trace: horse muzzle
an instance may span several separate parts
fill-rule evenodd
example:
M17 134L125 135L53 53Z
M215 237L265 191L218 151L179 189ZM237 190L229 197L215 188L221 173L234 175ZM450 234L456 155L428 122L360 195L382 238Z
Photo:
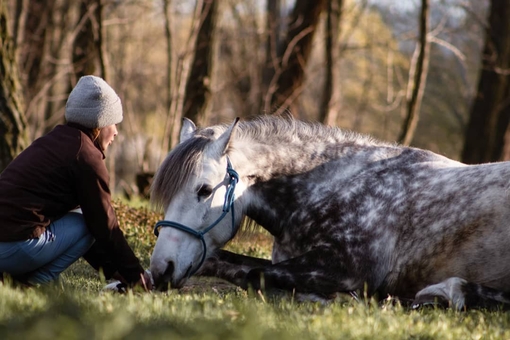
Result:
M174 262L168 261L166 267L163 272L155 268L150 268L153 276L155 289L159 291L166 291L170 288L171 289L178 289L183 287L190 275L192 268L191 264L186 271L183 276L176 277L175 268Z

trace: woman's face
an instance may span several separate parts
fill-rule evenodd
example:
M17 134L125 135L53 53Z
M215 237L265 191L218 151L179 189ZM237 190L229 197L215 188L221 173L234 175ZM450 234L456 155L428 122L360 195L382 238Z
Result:
M113 141L115 136L117 136L118 132L116 126L117 125L111 125L101 129L98 138L98 142L101 147L103 151L106 151L108 147Z

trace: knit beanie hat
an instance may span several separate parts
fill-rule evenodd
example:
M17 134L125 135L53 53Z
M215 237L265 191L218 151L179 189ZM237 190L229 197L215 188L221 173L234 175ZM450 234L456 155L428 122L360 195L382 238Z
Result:
M65 117L68 122L76 123L88 128L103 128L107 126L117 124L121 122L123 118L123 113L121 101L115 92L102 78L90 75L81 77L69 96L66 104Z

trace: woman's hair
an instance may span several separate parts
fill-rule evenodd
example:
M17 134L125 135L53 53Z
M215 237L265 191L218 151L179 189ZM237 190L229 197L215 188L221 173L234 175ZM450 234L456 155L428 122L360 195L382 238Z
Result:
M92 128L93 141L97 141L96 140L98 137L100 133L101 129L99 128Z

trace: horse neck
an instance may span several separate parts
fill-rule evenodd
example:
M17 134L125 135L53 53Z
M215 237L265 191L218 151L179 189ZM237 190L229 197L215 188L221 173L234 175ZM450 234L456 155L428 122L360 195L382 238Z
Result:
M276 177L287 176L293 176L305 173L325 163L351 156L363 154L363 157L356 157L356 161L349 165L356 168L360 167L378 157L376 148L370 146L371 142L365 139L352 139L340 134L321 138L316 136L311 140L306 140L295 137L291 139L275 137L274 139L258 138L245 139L235 145L233 158L238 160L236 166L243 177L258 181L267 181Z
M247 216L254 220L275 236L281 235L284 229L293 225L299 225L300 221L295 220L297 216L290 206L294 202L303 203L302 207L306 206L303 200L311 199L310 193L318 182L312 179L335 174L335 180L341 180L342 176L348 177L362 170L368 164L375 161L397 155L403 150L390 145L382 148L366 138L354 139L338 136L330 137L326 140L317 138L308 143L295 138L290 141L278 138L273 140L259 139L245 140L241 143L236 144L231 155L235 166L247 187L252 187L251 194L246 195L245 207Z

